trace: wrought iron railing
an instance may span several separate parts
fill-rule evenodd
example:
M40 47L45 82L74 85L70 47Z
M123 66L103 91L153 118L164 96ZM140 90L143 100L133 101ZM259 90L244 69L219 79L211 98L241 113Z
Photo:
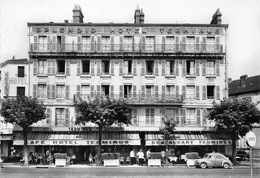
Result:
M132 52L163 53L222 53L224 52L223 45L217 44L84 44L80 43L76 44L60 43L31 43L30 46L30 52L73 52L88 53L99 52L103 53L112 52Z

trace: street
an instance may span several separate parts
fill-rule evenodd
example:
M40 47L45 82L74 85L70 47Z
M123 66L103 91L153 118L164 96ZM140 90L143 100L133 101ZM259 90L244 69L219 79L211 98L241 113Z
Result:
M223 168L217 169L207 169L185 168L175 168L167 167L169 168L157 167L151 167L153 168L145 167L130 167L108 168L101 167L83 168L24 168L2 168L0 174L0 178L26 178L30 177L37 178L37 177L42 178L53 178L75 177L73 178L79 177L83 177L87 178L94 177L110 177L108 178L117 177L152 177L173 177L192 178L190 177L197 178L201 177L206 178L243 178L250 177L250 169L246 168L222 169ZM260 169L255 167L254 172L254 177L259 177L260 173Z

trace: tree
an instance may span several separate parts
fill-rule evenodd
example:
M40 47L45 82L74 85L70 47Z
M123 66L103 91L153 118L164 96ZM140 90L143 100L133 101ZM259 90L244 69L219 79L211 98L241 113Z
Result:
M253 124L258 123L260 122L260 112L256 107L256 105L246 100L234 98L230 98L232 99L226 99L222 101L218 104L217 103L213 103L213 107L210 111L208 115L210 120L216 121L215 122L215 127L217 131L222 131L231 133L232 137L232 160L236 165L236 142L238 138L238 135L243 136L249 131L252 130Z
M160 133L164 134L163 135L164 140L166 140L166 150L168 150L168 141L175 138L174 134L175 126L176 128L176 123L171 121L172 120L167 119L165 120L164 121L164 126L160 128Z
M2 100L2 107L0 111L1 114L4 118L6 123L7 122L16 125L20 126L23 130L24 142L24 146L23 150L24 154L24 165L28 167L28 153L27 136L29 129L29 128L33 123L37 123L37 122L46 118L45 113L46 108L44 107L42 102L40 102L35 98L29 98L25 96L18 96L15 98L11 98Z
M123 100L118 100L100 97L96 97L92 101L89 97L86 101L81 100L76 103L75 105L77 109L78 113L78 115L76 118L76 124L80 124L80 123L84 124L88 122L95 123L98 127L98 133L99 131L98 138L98 160L100 160L101 153L101 149L102 143L101 145L102 137L102 130L113 125L117 125L126 124L126 125L131 124L131 114L132 108Z

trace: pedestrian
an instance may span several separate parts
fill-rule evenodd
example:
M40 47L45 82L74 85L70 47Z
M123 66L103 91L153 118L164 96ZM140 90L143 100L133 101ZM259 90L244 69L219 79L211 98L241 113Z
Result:
M150 148L149 148L146 153L147 163L148 165L148 159L150 158L151 154Z
M163 151L161 152L162 160L162 164L165 165L166 163L166 155L165 151Z
M89 157L89 164L93 164L94 163L92 154L90 152Z
M135 155L134 148L130 153L130 161L131 165L135 164Z
M139 165L143 166L144 160L144 154L141 148L140 150L137 154L139 161Z

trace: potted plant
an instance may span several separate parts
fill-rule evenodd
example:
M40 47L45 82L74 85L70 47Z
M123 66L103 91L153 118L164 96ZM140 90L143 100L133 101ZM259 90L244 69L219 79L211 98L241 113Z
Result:
M148 159L148 166L161 166L161 161L162 157L161 152L152 152L151 154L150 152L150 157Z
M66 166L67 154L68 153L55 153L54 156L55 160L55 164L56 168L57 166L61 166L65 167Z
M195 160L196 159L200 159L201 158L197 152L187 152L189 153L185 153L186 161L188 167L193 166L194 166Z
M101 161L103 161L105 167L106 166L118 166L116 167L120 166L120 153L105 153L101 154Z

